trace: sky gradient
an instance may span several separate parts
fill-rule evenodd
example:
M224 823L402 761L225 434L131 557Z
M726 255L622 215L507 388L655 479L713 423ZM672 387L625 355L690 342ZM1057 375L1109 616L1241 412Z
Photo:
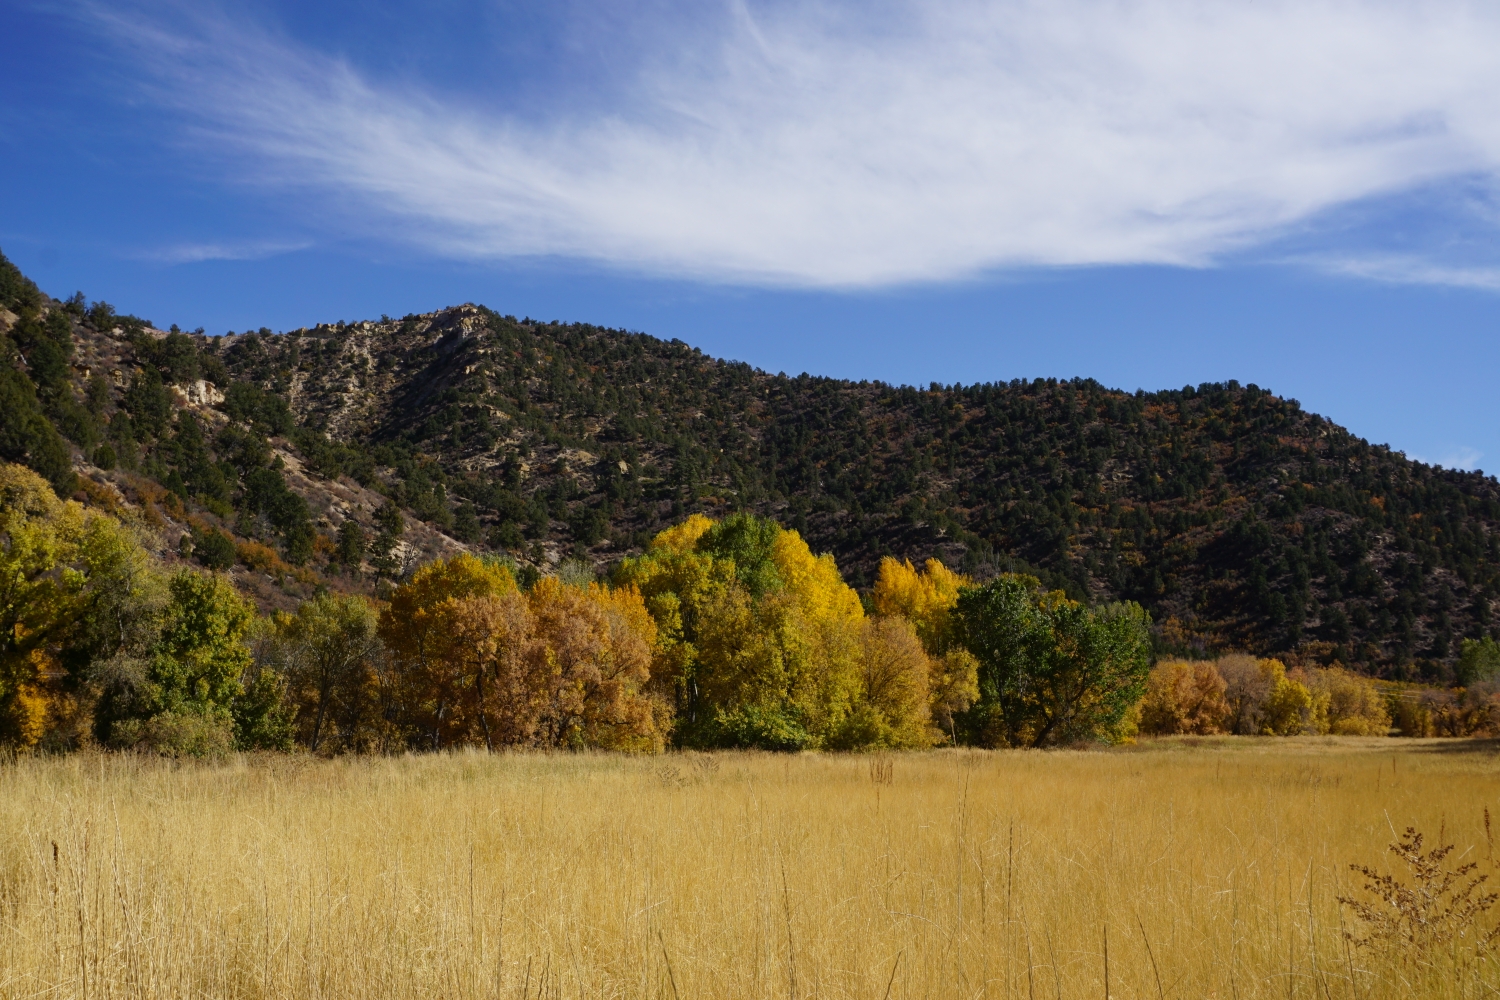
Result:
M0 31L23 42L0 68L0 248L55 296L78 290L164 326L281 329L480 301L502 312L644 330L771 370L920 384L1083 376L1133 391L1235 379L1267 386L1373 440L1452 467L1500 466L1500 405L1491 384L1500 362L1500 114L1492 109L1500 84L1500 13L1476 4L1123 2L741 3L398 3L96 4L22 1L0 7Z

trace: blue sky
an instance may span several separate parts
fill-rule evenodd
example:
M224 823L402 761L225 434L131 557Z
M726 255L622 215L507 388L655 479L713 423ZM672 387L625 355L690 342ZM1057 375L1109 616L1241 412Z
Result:
M1233 379L1261 384L1412 456L1460 467L1500 467L1500 403L1492 385L1500 356L1500 111L1500 10L1461 2L1120 0L645 3L382 2L107 3L15 0L0 6L0 34L15 40L0 71L0 248L55 296L82 291L157 322L218 331L394 315L476 300L504 312L646 330L769 369L922 384L1083 375L1129 390Z

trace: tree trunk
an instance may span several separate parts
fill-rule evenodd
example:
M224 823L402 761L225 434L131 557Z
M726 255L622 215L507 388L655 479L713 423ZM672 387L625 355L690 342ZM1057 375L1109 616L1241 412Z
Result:
M480 669L476 673L476 688L479 718L486 745L487 751L493 752L493 748L490 728L488 724L484 700L483 681L485 672L481 663Z
M316 752L319 746L321 729L325 716L327 703L331 686L331 679L328 671L324 670L321 678L318 709L315 719L310 741L310 752Z

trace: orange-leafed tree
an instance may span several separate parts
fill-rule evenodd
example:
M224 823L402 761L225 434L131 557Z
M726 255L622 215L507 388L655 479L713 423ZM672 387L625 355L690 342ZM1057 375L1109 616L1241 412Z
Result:
M648 691L657 631L640 595L634 588L611 589L595 584L578 588L547 576L527 594L533 629L523 655L530 687L536 693L533 741L554 746L592 747L645 752L659 751L664 745L668 719L663 705L654 701Z
M660 750L671 719L648 691L657 643L657 629L637 589L571 585L549 575L523 594L504 565L462 555L430 564L397 589L381 619L380 632L394 658L404 696L402 706L419 741L435 748L453 745L598 747L636 751Z
M446 649L452 668L442 671L453 710L449 724L459 738L472 739L475 725L487 748L493 749L496 745L524 745L532 743L540 693L534 690L524 664L524 652L532 631L532 617L525 597L514 591L446 599L433 610L433 617L450 640Z
M514 594L518 589L510 571L502 564L463 554L426 565L393 592L389 606L382 612L377 632L392 656L399 712L414 737L436 749L455 742L467 742L481 729L473 694L479 662L472 646L473 631L458 627L458 608L468 601Z
M1159 662L1148 675L1145 695L1141 704L1140 732L1150 735L1193 734L1202 735L1220 733L1230 708L1225 698L1226 683L1212 661L1193 661L1172 660Z

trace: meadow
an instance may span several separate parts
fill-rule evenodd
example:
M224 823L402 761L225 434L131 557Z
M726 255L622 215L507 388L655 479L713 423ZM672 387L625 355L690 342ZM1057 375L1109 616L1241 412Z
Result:
M1473 932L1494 926L1487 912L1461 943L1429 950L1351 946L1341 933L1358 925L1336 896L1360 894L1351 862L1390 869L1388 846L1407 825L1457 845L1450 859L1492 864L1486 808L1500 806L1500 768L1489 743L1346 738L1156 740L1113 752L948 750L895 756L733 753L652 756L478 752L327 760L270 754L208 765L102 753L16 759L0 768L0 997L589 998L1074 998L1488 997L1500 981L1494 961L1469 959Z

